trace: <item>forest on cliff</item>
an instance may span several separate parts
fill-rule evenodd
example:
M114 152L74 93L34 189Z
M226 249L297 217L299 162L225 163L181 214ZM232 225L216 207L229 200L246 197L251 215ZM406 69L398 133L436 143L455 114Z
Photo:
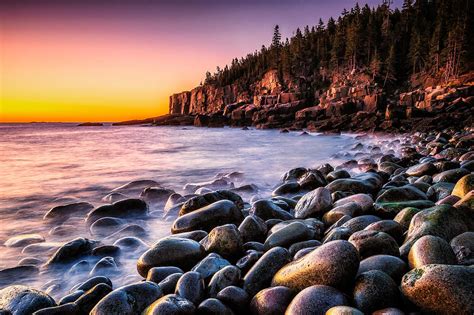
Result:
M219 86L237 84L245 90L254 82L261 79L265 72L272 69L277 70L282 83L284 76L304 82L310 92L328 86L332 77L336 74L350 71L356 69L365 71L377 82L387 88L398 88L421 79L428 77L438 82L447 81L463 73L473 69L474 58L474 20L474 3L470 0L405 0L401 8L392 8L389 1L384 1L374 9L366 5L361 7L357 4L349 10L344 9L337 20L331 17L325 24L321 19L316 26L306 26L303 30L297 29L293 37L282 40L278 25L275 28L271 45L249 54L245 57L233 59L231 63L223 68L217 67L216 73L207 72L204 84Z

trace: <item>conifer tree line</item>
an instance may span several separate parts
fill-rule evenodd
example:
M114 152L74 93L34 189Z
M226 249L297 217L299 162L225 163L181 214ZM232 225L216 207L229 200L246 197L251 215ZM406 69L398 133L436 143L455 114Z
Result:
M320 18L316 26L307 26L302 30L298 28L293 36L282 41L279 26L275 26L272 42L269 47L263 46L259 50L239 59L235 57L230 64L212 74L207 71L205 83L223 86L235 83L246 89L254 82L261 79L264 73L272 69L277 70L281 79L285 75L305 82L312 90L327 87L333 74L342 73L356 69L364 71L386 88L397 88L408 82L413 75L426 75L441 80L447 81L465 72L473 69L474 59L474 2L470 0L404 0L402 8L392 8L390 0L386 0L376 7L371 8L367 5L361 7L357 4L349 11L344 9L336 21L332 16L325 24Z

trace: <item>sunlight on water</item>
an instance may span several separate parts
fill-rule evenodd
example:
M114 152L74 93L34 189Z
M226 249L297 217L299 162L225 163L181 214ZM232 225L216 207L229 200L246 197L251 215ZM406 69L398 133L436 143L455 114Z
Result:
M184 184L212 180L218 173L238 171L244 173L243 177L233 181L236 187L245 184L257 184L260 196L268 196L283 173L291 168L301 166L309 167L328 162L334 165L349 157L335 159L331 157L346 151L356 142L353 135L331 136L300 136L299 132L283 134L275 130L243 130L226 128L214 129L186 127L77 127L72 124L30 124L26 125L0 125L0 166L1 170L0 197L1 224L0 237L0 268L14 267L22 258L37 257L42 265L62 243L80 236L100 240L96 235L92 236L84 223L83 216L72 218L63 223L66 232L53 235L49 233L56 224L42 220L43 216L51 207L79 201L87 201L97 206L105 203L101 199L113 189L130 181L144 179L154 180L162 186L183 194ZM87 273L64 277L43 270L40 276L27 283L43 289L47 289L52 295L63 294L71 285L87 278ZM118 261L119 269L111 275L119 284L136 281L138 277L135 270L136 259L144 249L140 249L135 253L128 253ZM136 222L149 233L142 239L149 244L168 234L171 223L158 217ZM40 234L46 242L27 246L5 247L4 242L11 237L29 233ZM139 191L134 191L128 197L139 197ZM244 200L249 201L250 196L245 196Z

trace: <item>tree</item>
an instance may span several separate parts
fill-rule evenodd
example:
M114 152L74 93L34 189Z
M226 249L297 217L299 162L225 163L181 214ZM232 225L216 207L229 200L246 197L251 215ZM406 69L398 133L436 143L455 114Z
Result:
M276 48L281 46L281 35L278 23L276 26L275 24L274 31L272 41L272 46Z

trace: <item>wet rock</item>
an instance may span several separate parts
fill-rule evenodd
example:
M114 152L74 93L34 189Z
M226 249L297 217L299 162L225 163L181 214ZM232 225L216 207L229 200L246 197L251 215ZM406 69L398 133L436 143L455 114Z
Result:
M474 269L466 266L440 265L426 265L412 270L403 277L401 284L401 291L406 298L424 312L440 314L472 314L474 311L474 281Z
M422 177L420 176L428 175L432 175L436 173L437 172L437 168L435 166L432 162L426 162L424 163L419 164L412 166L407 169L405 173L409 176Z
M264 249L267 250L274 247L288 247L294 243L307 240L311 238L314 234L310 230L304 223L296 221L289 224L275 232L270 235L266 240L264 244Z
M326 177L327 181L331 182L337 179L350 178L350 173L343 169L339 169L341 170L336 170L329 173L328 173Z
M124 286L113 291L100 300L91 311L89 315L115 315L138 314L145 310L149 305L162 296L162 292L159 286L155 283L146 281L144 282Z
M474 176L473 174L469 174L464 176L456 182L455 186L452 192L452 195L462 198L467 195L470 191L474 190Z
M391 219L395 217L401 210L408 207L415 208L424 209L432 207L436 204L429 200L413 200L411 201L388 202L384 203L375 203L374 206L375 209L374 213L382 218Z
M397 283L399 283L402 277L408 270L407 265L404 261L397 257L390 255L375 255L367 258L361 261L359 267L358 274L360 274L372 270L379 270L385 273L391 277Z
M35 257L26 257L24 258L23 258L18 262L18 266L30 265L37 266L41 265L44 262L40 259Z
M356 279L353 291L353 296L354 306L365 313L371 313L379 309L396 306L398 305L399 297L399 293L397 285L393 279L385 273L379 270L370 270L359 275Z
M61 299L58 303L58 305L61 305L69 303L74 302L85 293L85 292L81 290L76 290L78 291L74 291L74 292L67 295L62 298Z
M29 315L41 309L56 306L55 300L48 295L40 291L21 285L12 285L14 286L9 286L0 290L0 309L15 315Z
M298 183L301 189L304 190L313 190L320 187L325 187L323 186L327 185L327 181L322 172L313 169L307 172L302 176L298 179Z
M323 240L323 244L333 241L338 240L348 240L351 235L352 235L352 231L349 228L340 226L342 227L336 227L332 229L324 236Z
M420 267L429 264L456 264L456 257L451 247L446 240L436 236L426 235L421 237L414 243L409 252L408 257L408 262L411 269Z
M289 315L304 314L319 314L324 315L331 308L335 306L346 305L350 303L343 293L332 287L324 285L314 285L306 288L296 295L286 310L285 314Z
M281 180L283 182L294 180L297 180L305 174L307 173L308 169L302 167L298 167L293 169L292 169L282 175Z
M205 300L200 304L199 305L197 309L197 314L222 315L230 315L234 314L233 311L224 304L219 300L215 298L210 298Z
M250 250L248 250L246 255L242 257L236 262L236 266L243 272L241 273L246 273L258 260L263 255L262 251Z
M367 194L356 194L338 200L334 202L334 207L339 207L349 203L353 203L353 202L357 204L361 207L363 213L367 213L373 206L374 201L373 200L371 196Z
M408 230L411 220L415 214L421 211L421 209L416 208L412 207L408 207L403 209L397 214L393 220L398 223L402 226L404 230Z
M129 198L129 197L121 193L116 192L114 193L110 193L105 196L100 200L102 201L111 204L116 202L122 200ZM92 208L89 210L92 210L93 206Z
M474 232L466 232L457 236L451 240L450 244L456 256L458 263L462 265L474 265Z
M142 227L136 224L129 224L112 234L103 240L105 241L112 240L114 241L121 238L126 237L144 237L148 234L146 230Z
M296 290L300 290L313 285L326 285L341 289L347 288L352 282L357 272L359 265L359 256L356 248L350 242L339 240L341 241L333 241L322 245L300 259L287 264L278 271L273 278L272 283L273 286L282 285Z
M218 201L224 200L228 200L234 203L236 207L240 210L242 210L244 205L242 198L237 194L231 191L227 190L219 190L199 195L189 199L183 204L179 213L180 216L187 214L207 206Z
M122 249L125 252L131 252L141 250L145 250L149 248L149 246L143 241L140 238L136 237L124 237L115 241L113 245L118 247Z
M442 182L438 182L429 187L428 191L427 192L427 196L430 200L437 201L446 197L450 196L452 191L454 187L453 183Z
M77 238L60 247L53 255L46 264L48 266L53 266L55 265L69 263L84 256L90 255L93 248L97 245L97 241L86 239L88 238Z
M297 194L301 189L301 187L299 183L295 182L286 182L277 187L276 189L272 191L272 196L281 196Z
M384 180L376 173L368 172L357 175L352 178L338 179L333 181L325 187L330 190L331 193L337 191L357 193L371 194L376 192L381 186Z
M182 205L189 199L177 193L175 193L170 195L163 209L163 217L173 217L178 215Z
M371 224L375 222L377 222L381 220L379 217L371 215L361 215L363 216L356 217L351 219L343 224L341 227L349 229L350 233L352 234L358 231L360 231L364 229Z
M332 200L331 193L327 188L320 187L304 195L298 202L295 208L295 218L304 218L311 217L320 216L326 212L331 209L332 204Z
M103 298L112 291L112 288L108 285L104 283L100 283L95 286L91 289L86 292L77 299L74 304L75 304L77 309L80 314L89 314L96 304Z
M9 247L23 247L28 245L31 244L43 242L46 240L40 235L38 234L25 234L23 235L18 235L10 238L6 241L4 242L4 246Z
M225 267L230 265L229 261L223 258L219 255L215 253L211 253L208 255L193 267L192 270L200 273L207 284L214 274Z
M113 257L104 257L95 264L89 275L91 276L104 275L110 274L115 272L119 270L116 263Z
M108 277L102 276L97 276L91 278L76 286L75 285L71 291L71 292L76 291L87 291L91 289L97 285L102 283L112 287L112 283L110 279Z
M92 256L99 257L103 257L110 256L115 258L119 256L121 251L120 247L113 245L103 245L95 248L91 251Z
M194 192L201 188L207 188L211 190L228 189L233 189L234 185L230 179L225 177L220 177L210 181L197 183L188 183L183 187L184 191L189 192L187 193Z
M22 265L8 268L0 269L0 286L3 286L21 282L26 280L30 280L35 277L39 274L39 267L32 265Z
M244 282L243 287L252 297L261 290L269 286L275 273L286 264L291 261L291 256L287 249L279 247L274 247L265 253L253 266L244 277Z
M265 199L261 199L253 203L250 210L250 213L259 217L264 220L274 219L289 220L293 219L293 216L288 212L284 210L280 207L270 200Z
M208 293L209 297L216 297L219 292L225 288L229 286L238 285L241 277L240 269L234 266L230 265L223 268L214 274L211 279L208 286Z
M49 235L56 236L66 236L74 234L75 230L76 232L76 227L72 225L64 224L58 226L52 227L48 233Z
M246 311L249 300L249 296L247 292L241 288L236 286L227 286L217 294L217 299L221 301L226 305L230 306L231 309L238 313L242 313Z
M251 241L263 241L267 232L267 227L265 223L262 219L255 215L249 215L245 217L245 218L239 226L238 229L242 237L244 243Z
M315 248L321 245L321 242L320 242L316 240L308 240L306 241L305 241L294 243L289 247L289 251L292 256L295 256L296 253L303 249L308 248Z
M363 315L364 313L357 309L349 306L337 306L330 308L326 313L325 315Z
M174 293L175 291L176 285L179 280L183 274L184 273L175 273L168 276L164 279L158 284L162 291L163 295Z
M251 301L250 307L252 314L261 315L270 314L279 315L283 315L294 296L292 292L289 288L282 286L277 286L275 287L267 288L262 290L255 295Z
M144 200L138 199L127 199L116 202L110 205L104 205L96 208L87 214L86 220L86 224L90 225L98 219L102 217L129 218L143 217L148 215L148 206Z
M175 294L169 294L160 298L148 307L145 310L142 314L145 315L160 315L164 314L171 315L190 315L195 314L195 305L190 301L186 299Z
M474 190L466 194L461 200L457 201L454 205L454 207L462 209L470 210L468 209L474 209ZM32 244L34 245L30 245L28 246L33 246L37 244Z
M77 276L83 274L87 272L88 273L91 267L90 262L86 260L82 260L72 265L68 272L69 275L73 276Z
M362 209L358 204L354 202L350 202L334 208L327 212L323 215L322 220L326 226L331 226L344 216L355 217L362 214Z
M167 277L172 274L179 273L184 273L182 269L177 267L171 266L165 266L161 267L154 267L150 269L149 270L147 275L146 280L149 281L156 283L159 283Z
M407 186L391 188L386 190L376 199L375 203L383 203L394 202L414 200L428 200L427 196L420 190L412 186L405 185Z
M167 266L175 266L187 271L200 260L204 257L205 251L201 244L193 240L178 238L163 238L155 244L140 257L137 263L137 267L138 273L145 278L148 272L152 267Z
M371 224L367 226L364 230L375 231L384 232L393 237L399 244L402 243L404 235L404 229L401 224L393 220L382 220Z
M146 188L151 187L160 187L160 184L153 180L135 180L137 181L132 181L116 188L111 191L114 192L120 192L126 194L133 195L137 195Z
M105 236L114 232L118 231L120 228L125 222L122 220L117 218L111 217L102 217L97 220L90 225L89 229L92 235L95 236Z
M69 218L73 216L81 217L93 209L95 207L91 204L86 202L76 202L68 204L57 206L52 208L44 215L43 219L57 222L61 221L64 222Z
M151 204L164 204L168 199L170 195L174 193L175 192L173 190L159 187L147 187L141 192L140 197L142 199Z
M399 257L399 250L398 245L394 238L386 233L377 231L368 230L364 230L353 233L348 240L357 248L361 259L376 255L381 255L383 254L395 256Z
M199 242L204 248L207 253L214 252L226 258L230 258L235 257L241 253L243 244L241 235L237 228L234 224L228 224L220 226L213 228L208 235Z
M196 305L200 303L204 299L205 295L205 284L203 279L200 273L192 271L183 274L176 284L175 294L188 300L192 302Z
M446 205L441 205L423 210L413 216L410 225L405 242L400 248L400 254L402 257L406 257L411 247L417 239L425 235L429 235L438 236L448 241L449 241L456 236L472 229L474 223L472 218L466 210Z
M179 217L174 222L172 226L172 232L173 234L195 230L200 230L209 231L218 225L227 224L235 224L237 225L241 223L243 219L243 213L236 207L234 203L228 200L220 200L205 207Z
M467 169L461 168L456 168L458 169L453 169L442 172L437 174L438 175L433 176L433 181L434 183L439 182L444 182L455 183L463 177L467 175L470 175L470 173Z

